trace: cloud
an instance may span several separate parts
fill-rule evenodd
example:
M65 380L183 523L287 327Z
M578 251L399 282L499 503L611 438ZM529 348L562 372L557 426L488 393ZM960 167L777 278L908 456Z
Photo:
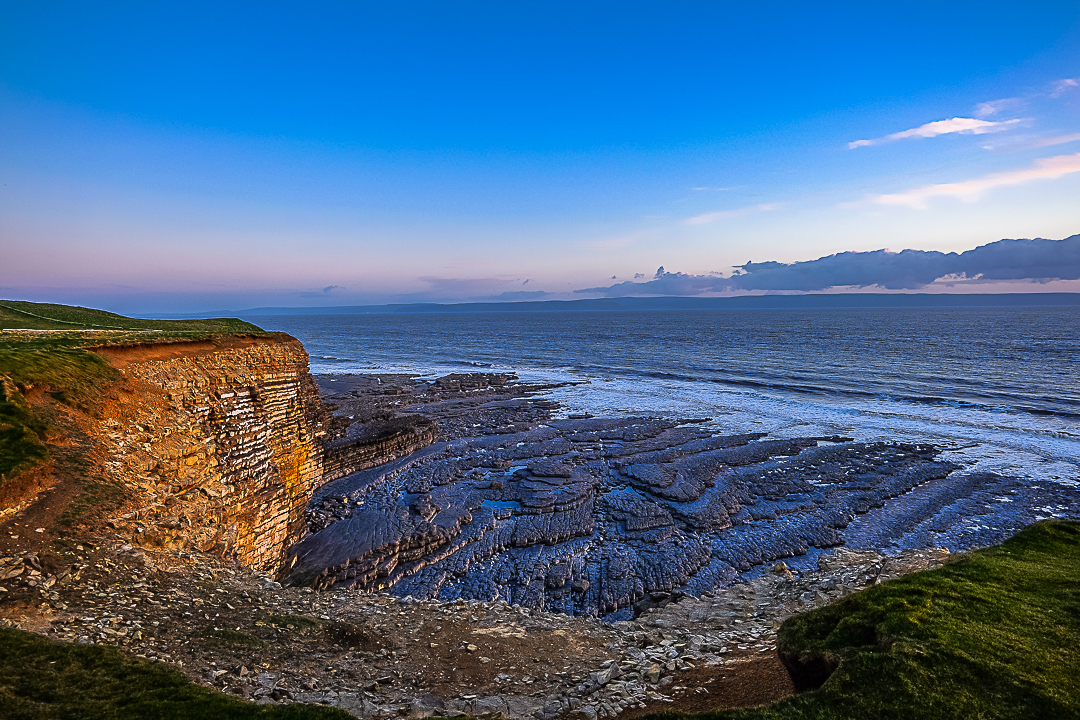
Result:
M477 298L469 298L474 301L486 300L497 301L530 301L541 300L553 295L545 291L508 291L501 294Z
M1075 88L1080 87L1080 80L1073 78L1064 78L1053 83L1049 96L1051 98L1055 99L1061 96L1067 92Z
M1018 152L1045 148L1080 141L1080 133L1067 134L1041 137L1027 136L1016 137L1008 142L993 144L987 144L982 147L987 150L1011 152Z
M312 290L310 291L303 291L299 293L300 297L309 299L314 298L320 298L330 294L337 290L345 290L345 287L336 285L329 285L317 291Z
M877 145L898 140L912 138L928 138L948 134L973 134L977 135L1004 130L1013 125L1023 122L1020 118L1004 121L990 121L971 118L954 117L954 118L927 123L916 128L894 133L880 138L854 141L848 144L849 149Z
M1042 138L1037 139L1030 142L1023 146L1023 149L1036 149L1074 142L1080 140L1080 133L1069 134Z
M981 103L976 106L976 115L979 117L985 117L996 114L1005 110L1019 108L1025 106L1027 102L1022 98L1014 97L1012 98L1007 98Z
M880 205L905 206L917 209L925 209L930 199L938 197L953 197L969 202L977 201L985 191L992 189L1042 179L1056 179L1068 174L1080 171L1080 153L1070 155L1062 155L1036 160L1030 167L989 174L979 178L952 183L936 184L913 189L898 193L876 195L869 197L869 202Z
M782 203L764 203L751 206L729 210L711 212L695 216L684 220L684 224L695 225L708 224L720 220L733 218L753 213L774 211L782 207Z
M609 297L651 296L659 295L678 296L692 296L727 290L728 279L677 273L658 272L654 279L646 282L625 281L608 287L596 287L573 291L578 294L597 294Z
M1080 234L1058 241L1043 239L1006 239L975 248L960 254L913 250L892 253L886 250L840 253L811 261L788 264L776 263L748 263L741 267L742 273L733 278L737 287L744 290L822 290L837 286L878 286L888 289L918 289L944 277L986 280L1080 280Z
M907 250L897 253L884 250L839 253L810 261L791 263L767 262L742 264L730 278L664 272L651 281L638 283L628 281L607 287L592 288L575 291L612 297L660 295L689 296L723 292L756 291L820 291L835 287L877 287L898 290L922 288L942 278L954 278L958 281L977 282L1020 280L1040 281L1080 279L1080 234L1062 240L1034 239L1004 239L961 253L943 253L935 251Z

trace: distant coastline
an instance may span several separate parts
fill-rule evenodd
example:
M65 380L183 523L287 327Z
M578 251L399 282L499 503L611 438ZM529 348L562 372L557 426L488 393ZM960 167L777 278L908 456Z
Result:
M426 313L528 313L724 309L810 309L1020 307L1080 307L1080 293L1001 293L997 294L863 293L839 294L767 295L724 297L635 297L507 302L424 303L314 307L262 307L236 311L220 311L196 314L158 314L159 318L236 316L247 317L281 315L421 314Z

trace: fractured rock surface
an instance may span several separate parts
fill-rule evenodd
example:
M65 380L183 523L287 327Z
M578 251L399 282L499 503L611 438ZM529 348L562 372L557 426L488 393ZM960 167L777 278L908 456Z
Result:
M999 541L1034 518L1029 508L1050 501L1015 478L959 472L959 466L938 460L939 449L929 445L854 441L844 437L771 439L760 433L720 436L696 420L648 417L549 419L532 408L523 420L508 410L501 428L487 427L475 438L462 431L407 458L349 476L322 489L309 511L309 535L290 550L289 583L325 588L379 591L422 599L499 601L531 608L616 619L630 617L672 591L697 594L731 583L738 575L766 563L844 544L878 548L941 545L959 548ZM1004 511L1000 496L1019 493L1032 496ZM995 519L972 531L970 517L995 515ZM421 405L425 412L439 411L438 402ZM474 410L484 411L484 401L476 400ZM518 397L519 408L532 407Z

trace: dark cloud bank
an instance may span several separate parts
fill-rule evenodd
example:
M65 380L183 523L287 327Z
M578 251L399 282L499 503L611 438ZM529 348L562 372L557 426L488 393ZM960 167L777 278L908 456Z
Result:
M910 250L894 253L883 250L867 252L845 252L810 261L787 264L775 262L749 263L739 267L730 278L665 272L661 267L653 280L645 282L623 282L611 286L582 289L574 292L616 297L640 295L693 296L711 292L764 290L817 291L839 286L869 287L874 286L895 290L923 288L938 279L952 276L982 281L1025 280L1039 281L1080 279L1080 234L1062 240L1034 239L1004 239L962 253Z

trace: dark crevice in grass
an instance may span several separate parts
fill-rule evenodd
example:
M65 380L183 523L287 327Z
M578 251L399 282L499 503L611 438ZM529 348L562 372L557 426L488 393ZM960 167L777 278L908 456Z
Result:
M791 662L839 664L836 670L819 689L762 708L702 714L703 719L777 720L795 718L891 718L909 720L952 718L1009 719L1080 718L1080 522L1045 521L1031 525L1000 546L974 551L938 569L910 575L854 594L840 602L789 619L778 632L779 651ZM676 713L664 713L659 717L687 717Z
M204 640L204 644L235 648L260 648L266 646L262 640L252 635L239 631L226 628L207 628L192 635L192 639Z
M302 633L320 627L325 624L323 621L303 616L295 615L271 615L261 618L262 621L280 630L296 631Z
M57 522L58 526L68 529L81 521L89 520L90 516L118 508L122 505L126 497L125 489L118 482L110 482L99 476L78 476L79 489L77 495L61 514Z
M115 719L120 720L192 720L227 718L260 720L349 719L353 717L342 710L309 705L255 705L194 684L179 672L162 664L128 656L112 647L58 643L18 630L0 628L0 718L7 720Z
M14 387L0 377L0 485L5 480L46 461L50 454L42 441L48 427L34 415L29 406Z

